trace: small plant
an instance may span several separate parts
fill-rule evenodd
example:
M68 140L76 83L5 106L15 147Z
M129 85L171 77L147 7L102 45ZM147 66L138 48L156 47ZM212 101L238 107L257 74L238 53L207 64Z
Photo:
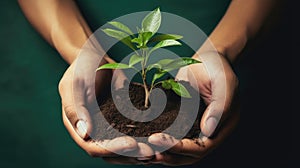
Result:
M138 32L137 36L125 25L119 22L111 21L113 22L108 22L109 24L118 29L119 30L107 28L102 31L109 36L110 36L119 40L133 50L134 54L130 56L129 62L128 64L120 63L109 63L101 66L96 70L107 69L132 69L141 75L145 92L145 102L144 106L148 109L149 101L149 97L153 89L157 84L161 84L163 88L167 89L171 89L179 96L187 98L191 98L190 94L184 86L173 79L170 79L157 82L158 78L159 79L169 72L191 64L200 63L200 61L188 57L184 57L176 59L162 59L157 62L153 64L147 64L150 56L154 51L160 48L172 46L178 46L182 44L178 40L184 37L183 36L172 34L164 34L156 35L161 23L161 16L160 9L158 8L148 14L143 20L140 28L137 27ZM147 74L151 69L155 69L156 71L152 78L149 88L146 81ZM142 69L138 70L136 66L140 62ZM155 47L148 47L150 43Z

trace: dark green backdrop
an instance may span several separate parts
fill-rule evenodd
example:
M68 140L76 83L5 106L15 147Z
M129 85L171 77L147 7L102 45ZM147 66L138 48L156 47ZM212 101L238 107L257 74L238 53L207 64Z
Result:
M22 166L29 167L62 167L66 168L87 167L107 166L116 167L105 163L101 160L91 158L73 142L64 128L61 117L61 109L60 98L57 90L57 86L60 79L68 65L62 60L57 52L47 44L31 26L25 18L18 5L16 0L5 0L0 2L0 18L1 22L0 33L1 40L0 75L0 110L1 120L0 124L1 134L1 167L18 167ZM100 5L99 1L91 1L89 2L79 1L86 17L94 30L107 21L128 13L146 10L150 10L162 5L171 12L175 12L175 9L181 9L181 5L174 3L169 5L164 1L155 3L148 1L148 4L143 3L130 8L121 8L128 2L122 1L118 2L123 3L115 6L121 9L111 9L115 2L107 1L105 6L101 6L103 13L108 15L100 17L94 14L102 15L97 11L96 4ZM222 15L226 8L227 1L220 3L215 13L203 10L204 14L210 14L211 19L207 20L203 27L206 32L210 32ZM211 3L206 3L205 8L215 6ZM200 18L197 22L203 22L204 18ZM182 14L182 10L177 10L178 14ZM189 12L190 16L194 13Z
M59 56L57 52L50 47L32 28L22 14L15 0L6 0L0 2L0 15L1 25L0 38L1 36L0 79L0 110L1 120L0 124L1 136L1 157L1 163L0 167L41 167L45 168L64 167L91 167L97 165L107 165L98 159L92 159L76 145L69 136L62 123L61 114L60 98L57 89L57 85L67 65Z
M15 0L1 0L0 5L0 106L0 148L0 168L34 167L50 168L59 167L65 168L102 167L124 167L107 164L100 159L90 157L72 141L62 123L60 100L57 89L58 83L68 65L60 58L59 54L46 43L35 31L23 16ZM241 102L242 110L241 121L235 132L214 152L197 167L228 166L233 167L286 166L290 163L291 153L289 149L294 148L291 140L293 136L291 116L293 111L290 100L292 96L291 84L294 74L289 63L297 61L292 61L293 55L290 44L292 33L289 28L292 14L280 15L280 21L273 26L272 31L265 34L260 34L259 43L244 53L245 57L239 60L235 68L240 80L241 90ZM90 16L89 21L94 29L108 20L103 19L98 22L92 22L99 17L92 18L94 12L88 13L87 9L96 7L87 5L82 8L86 16ZM106 19L110 20L119 15L136 11L132 7L116 11L120 12L108 15ZM173 9L171 6L165 8L181 15L185 13L180 10L182 6L172 2ZM209 34L217 20L210 20L210 24L205 24L202 28ZM223 6L213 18L218 19L223 10ZM189 1L183 1L194 8L198 6ZM206 3L207 7L216 8L215 3ZM141 10L152 10L156 4L150 8L143 7ZM191 17L190 20L197 22L196 18ZM106 14L112 9L107 8ZM217 2L208 0L202 2ZM162 5L167 1L161 1Z

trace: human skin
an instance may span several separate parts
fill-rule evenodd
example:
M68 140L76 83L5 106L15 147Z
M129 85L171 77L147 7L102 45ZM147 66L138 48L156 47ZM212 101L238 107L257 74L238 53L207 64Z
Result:
M273 6L273 0L233 0L224 16L215 29L210 35L207 43L212 43L214 47L210 45L205 45L201 47L194 57L196 59L203 57L210 56L219 57L223 65L226 87L220 89L216 84L220 79L216 76L212 78L208 74L207 69L202 65L192 65L185 69L196 75L196 82L192 85L198 88L208 107L205 112L200 125L203 136L201 140L205 143L205 147L198 146L190 139L177 140L172 143L169 141L163 141L164 137L171 139L169 135L155 134L149 137L149 142L157 146L168 146L172 148L166 152L160 153L154 151L146 144L137 143L133 138L127 137L122 137L112 140L104 140L105 148L101 148L99 145L87 140L92 129L90 116L86 106L84 98L89 96L91 87L85 82L84 75L73 77L74 69L79 52L84 44L88 39L92 32L82 16L75 2L71 0L45 0L41 1L33 0L19 0L19 3L24 13L30 22L49 44L53 46L70 65L61 80L59 85L59 89L62 101L62 111L64 124L74 141L89 154L96 157L103 157L106 161L117 164L144 164L139 160L148 160L148 163L157 163L167 165L182 165L191 164L197 162L220 144L230 133L238 122L239 114L234 101L236 89L238 86L238 80L230 65L237 59L240 53L246 45L249 39L253 38L263 24ZM100 93L102 88L110 82L112 71L97 72L96 79L96 85L95 92ZM225 97L218 97L218 90L226 89L226 97L224 107L212 106ZM147 157L133 158L115 154L124 151L134 151L140 156L145 156ZM82 102L80 111L76 111L72 97L80 94ZM189 81L189 76L185 75L184 70L180 70L176 78ZM82 59L88 60L90 56L96 54L89 50ZM100 65L107 63L105 60L101 60ZM208 122L209 118L217 119ZM215 130L218 126L217 134L215 134ZM78 89L73 89L68 86L72 86ZM211 139L211 135L216 135L212 138ZM155 153L154 157L150 156ZM77 90L77 93L72 92Z
M144 156L136 159L145 159L144 157L152 158L153 152L151 148L145 144L136 142L132 137L122 137L111 140L105 140L96 143L88 140L92 130L92 126L89 112L87 108L91 102L90 101L91 94L96 92L100 94L102 89L111 81L111 71L99 71L96 75L96 87L90 85L89 79L85 72L89 70L90 66L89 65L97 55L98 46L81 54L80 59L77 57L82 47L92 33L90 29L78 10L77 6L73 0L46 0L42 1L32 0L19 0L19 3L24 13L30 22L49 44L53 46L70 65L64 74L59 84L59 91L62 102L62 115L64 124L74 141L91 156L96 157L118 157L117 153L122 154L130 151L137 153L131 155ZM86 71L77 71L80 73L74 76L76 67ZM85 62L84 64L76 64L79 60ZM128 160L134 160L138 163L143 163L129 157ZM107 63L104 59L100 63L100 65ZM77 97L77 101L75 105L73 97ZM64 14L60 14L62 10ZM122 80L122 78L118 78L118 80Z
M212 64L208 70L205 64L199 64L191 65L187 68L181 69L177 75L177 79L189 81L190 76L185 74L193 74L196 79L196 83L191 84L198 89L207 106L201 121L200 126L201 130L204 135L200 141L204 143L205 147L197 145L190 139L174 140L174 138L168 135L156 134L149 137L150 143L159 146L171 147L169 151L162 154L157 152L153 162L173 166L192 164L199 161L222 142L230 133L237 124L239 117L238 104L236 95L236 91L238 86L238 80L230 65L233 64L250 39L254 37L262 26L275 4L273 0L233 0L230 5L227 11L213 32L212 32L207 41L197 52L193 57L194 59L204 58L206 64ZM208 58L219 57L222 64L222 70L218 67L214 67L214 61ZM216 133L214 129L219 128L217 134L212 138L207 138ZM208 118L217 118L212 122L208 122ZM225 78L225 85L217 85L223 82ZM217 105L225 101L222 107ZM212 74L223 74L221 75L209 75L208 72ZM222 94L225 89L225 95ZM163 140L167 137L167 141Z

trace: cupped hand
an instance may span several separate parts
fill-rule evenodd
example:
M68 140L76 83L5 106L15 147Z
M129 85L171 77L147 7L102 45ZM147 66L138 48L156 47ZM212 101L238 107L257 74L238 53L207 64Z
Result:
M227 60L216 52L207 52L200 55L196 54L193 58L198 59L203 62L199 64L194 64L184 68L180 69L176 77L177 80L189 81L192 86L197 90L198 90L207 107L205 110L200 122L201 134L197 140L188 139L176 140L175 138L165 134L160 133L154 134L149 137L149 142L158 147L171 148L167 151L162 153L156 152L156 155L152 163L159 163L167 165L185 165L194 163L200 160L216 147L227 137L237 124L239 117L239 113L237 107L237 103L233 100L236 96L236 92L238 85L238 81L236 76Z
M99 95L105 87L111 83L112 72L108 70L103 70L96 72L95 71L98 66L106 63L106 59L101 60L99 56L96 52L88 50L82 50L79 55L66 71L59 84L59 91L62 102L62 113L64 125L76 143L91 156L96 157L103 157L105 160L122 164L142 164L138 159L124 156L122 154L126 155L127 152L134 153L135 156L140 156L142 160L149 159L152 157L153 153L152 149L146 144L136 142L133 138L126 136L117 138L110 140L104 140L98 141L92 140L91 134L93 129L92 125L91 114L95 112L99 111L98 105L96 99L96 95ZM124 75L121 71L116 71L118 77L114 79L116 84L115 88L120 88L122 83L126 79Z

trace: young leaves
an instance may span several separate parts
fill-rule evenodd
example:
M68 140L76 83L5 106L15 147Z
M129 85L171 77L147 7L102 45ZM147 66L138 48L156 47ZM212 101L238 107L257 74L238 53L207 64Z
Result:
M171 89L178 95L182 97L189 98L191 98L191 96L187 89L180 83L179 83L175 81L173 80L175 79L171 79L163 81L162 82L162 87L166 89Z
M152 52L156 50L161 48L173 46L178 46L182 44L178 40L184 37L183 36L174 34L165 34L155 35L158 31L160 27L161 23L161 13L159 8L158 8L151 12L143 19L141 24L141 28L136 27L138 32L136 36L130 29L130 28L122 23L114 21L108 22L114 29L107 28L103 30L104 33L120 41L129 47L134 50L135 54L131 55L128 65L121 63L114 63L106 64L101 66L96 70L107 69L127 69L131 68L138 72L143 78L143 82L146 86L146 78L147 74L151 69L156 68L156 72L153 76L151 86L149 89L145 86L145 93L149 93L157 83L154 82L161 78L169 72L173 70L178 69L191 64L199 63L201 62L191 58L186 57L175 59L163 59L153 64L149 64L146 68L148 59ZM171 89L178 95L183 97L190 98L191 96L187 90L182 84L177 82L173 78L168 80L158 82L161 83L163 88L167 89ZM142 63L142 67L147 69L140 71L133 66L138 63ZM146 96L145 101L145 107L147 107L148 98ZM152 43L153 48L148 48L148 43ZM140 49L142 50L135 50Z
M133 68L129 66L129 65L121 63L107 63L109 64L105 64L96 69L96 71L104 69L126 69Z
M167 81L162 81L162 87L166 89L171 89L172 87L173 86L169 83L171 82L169 82L166 80Z
M159 8L156 9L148 14L143 20L142 23L142 28L143 32L150 32L154 35L158 30L160 26L161 22L161 13Z
M165 59L161 60L156 63L152 64L147 67L147 71L151 70L153 68L157 68L158 70L157 74L156 72L155 74L152 81L154 83L157 79L161 78L164 74L173 70L181 68L185 66L193 64L200 63L200 61L187 57L181 57L183 58L173 59Z
M172 59L163 59L154 64L150 64L147 68L148 71L154 68L160 69L160 71L165 71L169 72L173 70L181 68L188 65L199 63L201 63L201 62L192 58L186 57L180 57L182 58Z
M143 59L143 57L135 54L131 56L129 62L129 66L131 67L139 62L141 62Z
M132 39L131 38L129 35L121 31L108 28L104 29L102 31L109 36L110 36L117 39L118 40L122 42L133 50L135 50L133 44L131 42Z
M104 69L127 69L132 68L134 69L133 65L137 64L137 63L142 61L143 59L144 58L138 55L135 54L131 56L129 62L129 64L128 65L123 63L111 63L105 64L96 69L96 71Z
M157 62L158 63L151 64L147 67L147 71L149 71L154 68L161 69L165 66L174 61L173 59L163 59Z
M166 40L178 40L183 38L184 37L180 35L170 34L160 34L162 35L157 35L152 38L149 42L158 42Z
M154 84L156 80L164 76L167 72L165 71L160 71L156 73L155 73L152 80L152 84Z
M152 33L150 32L142 32L140 33L139 33L138 37L131 40L131 42L136 43L137 43L137 48L143 48L147 47L147 44L149 40L152 36Z
M151 53L156 50L160 48L172 46L181 45L181 43L175 40L171 40L173 39L169 40L165 40L161 41L153 47L150 51L150 53Z
M133 35L133 32L125 25L119 22L113 21L107 23L115 27L115 28L119 28L117 29L121 30L129 35Z
M173 70L181 68L188 65L199 63L201 63L201 62L192 58L186 57L183 57L176 59L172 61L168 64L161 68L165 71L169 72Z
M103 28L103 32L109 36L110 36L117 39L118 40L122 40L129 36L129 35L121 31L108 28L104 29Z

